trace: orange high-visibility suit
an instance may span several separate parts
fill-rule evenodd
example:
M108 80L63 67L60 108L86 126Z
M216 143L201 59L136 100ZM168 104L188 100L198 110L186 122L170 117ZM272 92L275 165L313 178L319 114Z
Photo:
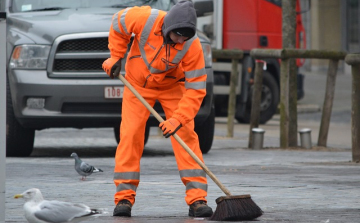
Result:
M198 137L194 130L194 119L206 94L206 77L204 59L202 49L199 38L195 35L183 43L171 43L167 37L171 30L184 27L196 30L196 18L189 17L187 10L182 9L171 15L166 16L166 12L144 6L123 9L114 15L109 35L109 47L112 57L115 61L124 57L132 34L134 39L127 58L125 69L126 73L125 77L152 107L157 99L161 103L167 119L173 117L181 123L182 127L176 132L181 138L194 152L202 161L203 159L199 146ZM114 198L115 204L124 199L128 200L134 205L136 192L140 179L140 159L143 154L145 125L150 113L142 103L125 86L122 105L122 119L120 127L120 142L117 148L115 159L114 180L116 191ZM186 187L186 194L185 201L189 205L198 200L206 201L207 191L207 181L205 172L177 142L172 136L171 141L181 179Z

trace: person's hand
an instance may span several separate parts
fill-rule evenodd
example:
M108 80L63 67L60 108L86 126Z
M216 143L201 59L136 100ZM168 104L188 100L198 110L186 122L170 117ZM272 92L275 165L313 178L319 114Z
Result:
M173 118L169 118L169 119L165 121L160 123L159 126L162 130L163 132L163 136L165 136L165 138L169 138L168 137L175 134L182 126L180 122L177 119Z
M120 75L121 65L121 59L108 58L108 59L103 62L102 67L105 72L109 75L111 79L114 79L114 77L118 77Z

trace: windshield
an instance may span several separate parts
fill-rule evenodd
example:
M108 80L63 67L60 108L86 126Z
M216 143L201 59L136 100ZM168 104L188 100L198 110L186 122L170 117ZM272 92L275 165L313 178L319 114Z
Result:
M148 5L154 8L163 10L168 11L174 4L174 0L12 0L11 12L22 12L43 11L60 10L70 8L90 8L94 7L123 8L127 7Z

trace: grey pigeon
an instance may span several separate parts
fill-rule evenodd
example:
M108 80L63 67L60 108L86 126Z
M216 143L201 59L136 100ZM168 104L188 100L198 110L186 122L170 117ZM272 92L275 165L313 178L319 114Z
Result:
M71 156L72 157L74 157L75 161L75 170L82 176L81 180L85 180L87 176L92 175L90 174L98 172L102 172L104 171L91 165L81 160L76 153L72 153Z
M87 218L97 216L102 214L106 214L106 209L93 209L83 204L75 204L73 203L54 200L44 200L40 190L36 188L32 188L27 190L21 194L16 194L13 198L24 198L25 202L24 206L25 216L28 222L32 223L61 222L67 222L71 221L74 222L83 221Z

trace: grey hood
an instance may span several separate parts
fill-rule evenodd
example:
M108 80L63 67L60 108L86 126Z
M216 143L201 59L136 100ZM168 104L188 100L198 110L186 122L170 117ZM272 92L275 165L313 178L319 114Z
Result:
M193 1L187 0L184 0L180 1L170 9L164 18L164 23L162 29L164 37L167 38L170 32L171 31L175 29L182 28L190 28L194 30L194 33L196 33L196 22L197 20L196 11L192 2Z

